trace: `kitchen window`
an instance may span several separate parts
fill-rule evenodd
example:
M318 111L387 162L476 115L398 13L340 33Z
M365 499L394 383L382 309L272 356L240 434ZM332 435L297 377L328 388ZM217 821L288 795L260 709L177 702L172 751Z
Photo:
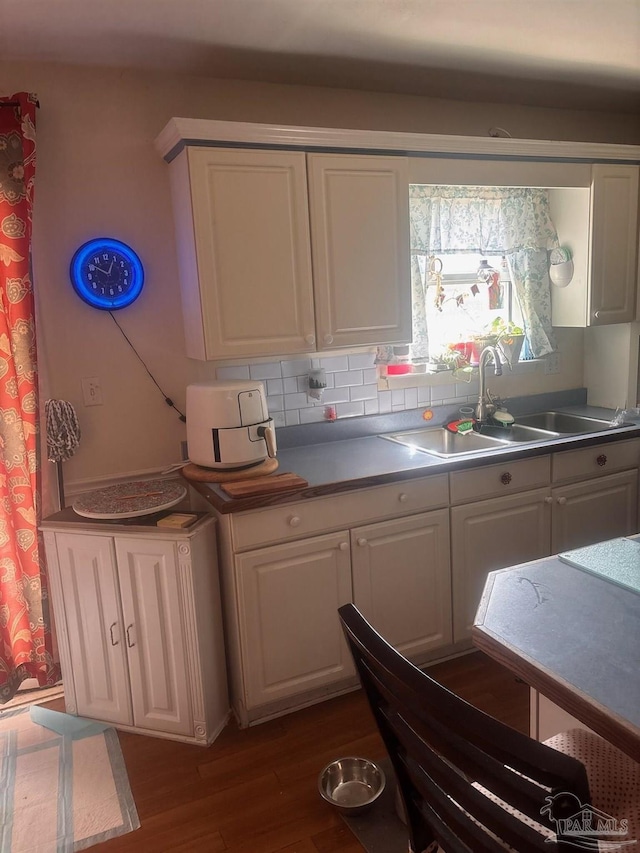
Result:
M441 363L453 358L465 358L475 363L483 338L502 329L513 329L517 335L523 333L524 323L521 310L511 280L506 256L483 256L478 253L462 253L452 255L434 256L418 255L417 262L421 281L426 281L424 308L428 333L428 357L431 362Z
M488 332L493 321L513 322L524 329L526 340L525 352L531 357L540 357L557 349L551 323L551 299L548 272L548 251L559 246L557 233L550 216L548 193L546 189L410 184L410 213L413 332L412 359L445 362L451 347Z

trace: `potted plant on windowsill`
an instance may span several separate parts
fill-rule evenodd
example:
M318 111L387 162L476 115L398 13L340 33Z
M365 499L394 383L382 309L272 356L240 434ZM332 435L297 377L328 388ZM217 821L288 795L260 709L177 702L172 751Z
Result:
M506 361L511 367L518 362L525 337L523 329L515 324L513 321L504 321L502 317L496 317L491 325L491 332L499 349Z

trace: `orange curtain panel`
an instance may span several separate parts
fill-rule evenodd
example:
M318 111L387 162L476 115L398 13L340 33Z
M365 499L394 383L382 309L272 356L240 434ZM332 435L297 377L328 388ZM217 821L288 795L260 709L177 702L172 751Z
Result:
M34 300L30 261L33 199L36 158L35 129L36 100L34 95L21 93L0 99L0 703L8 702L26 678L36 678L41 686L54 684L60 676L53 658L43 549L38 539L39 499L38 406Z

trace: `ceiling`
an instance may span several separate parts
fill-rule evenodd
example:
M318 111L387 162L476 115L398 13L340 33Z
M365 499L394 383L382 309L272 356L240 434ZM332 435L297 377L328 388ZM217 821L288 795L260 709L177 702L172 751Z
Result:
M640 0L102 0L101 4L78 0L0 0L0 59L157 69L214 77L407 93L448 98L640 113Z

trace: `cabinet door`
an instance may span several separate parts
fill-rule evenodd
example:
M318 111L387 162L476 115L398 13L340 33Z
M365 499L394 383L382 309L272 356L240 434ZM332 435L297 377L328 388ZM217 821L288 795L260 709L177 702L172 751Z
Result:
M75 685L77 714L110 722L130 725L132 721L124 626L121 613L118 579L112 538L79 534L56 533L56 541L68 636L73 681Z
M469 637L488 572L547 556L550 552L551 498L549 489L540 489L451 508L454 642Z
M600 325L631 322L635 319L636 304L638 235L638 167L606 164L592 166L591 225L590 325Z
M619 473L553 489L552 542L552 552L555 553L609 539L637 533L637 513L638 471L634 470Z
M351 530L352 568L354 603L385 639L407 657L417 659L423 654L451 642L451 591L449 545L449 512L442 510L383 522Z
M410 281L408 171L406 158L347 155L309 154L308 159L316 319L319 349L362 345L409 342L411 338L411 288Z
M181 604L174 543L169 541L129 538L117 538L116 549L130 674L134 724L139 727L180 734L193 734L188 685L188 670L181 614Z
M240 629L247 709L328 685L354 675L355 670L339 624L337 609L352 600L348 532L338 533L250 552L236 557Z
M187 355L198 358L241 357L312 351L315 347L305 154L297 152L256 151L190 147L187 151L189 176L180 174L180 164L171 174L178 216L185 183L189 185L192 211L184 210L183 215L192 213L195 238L195 263L189 263L193 252L183 251L187 238L179 240Z

